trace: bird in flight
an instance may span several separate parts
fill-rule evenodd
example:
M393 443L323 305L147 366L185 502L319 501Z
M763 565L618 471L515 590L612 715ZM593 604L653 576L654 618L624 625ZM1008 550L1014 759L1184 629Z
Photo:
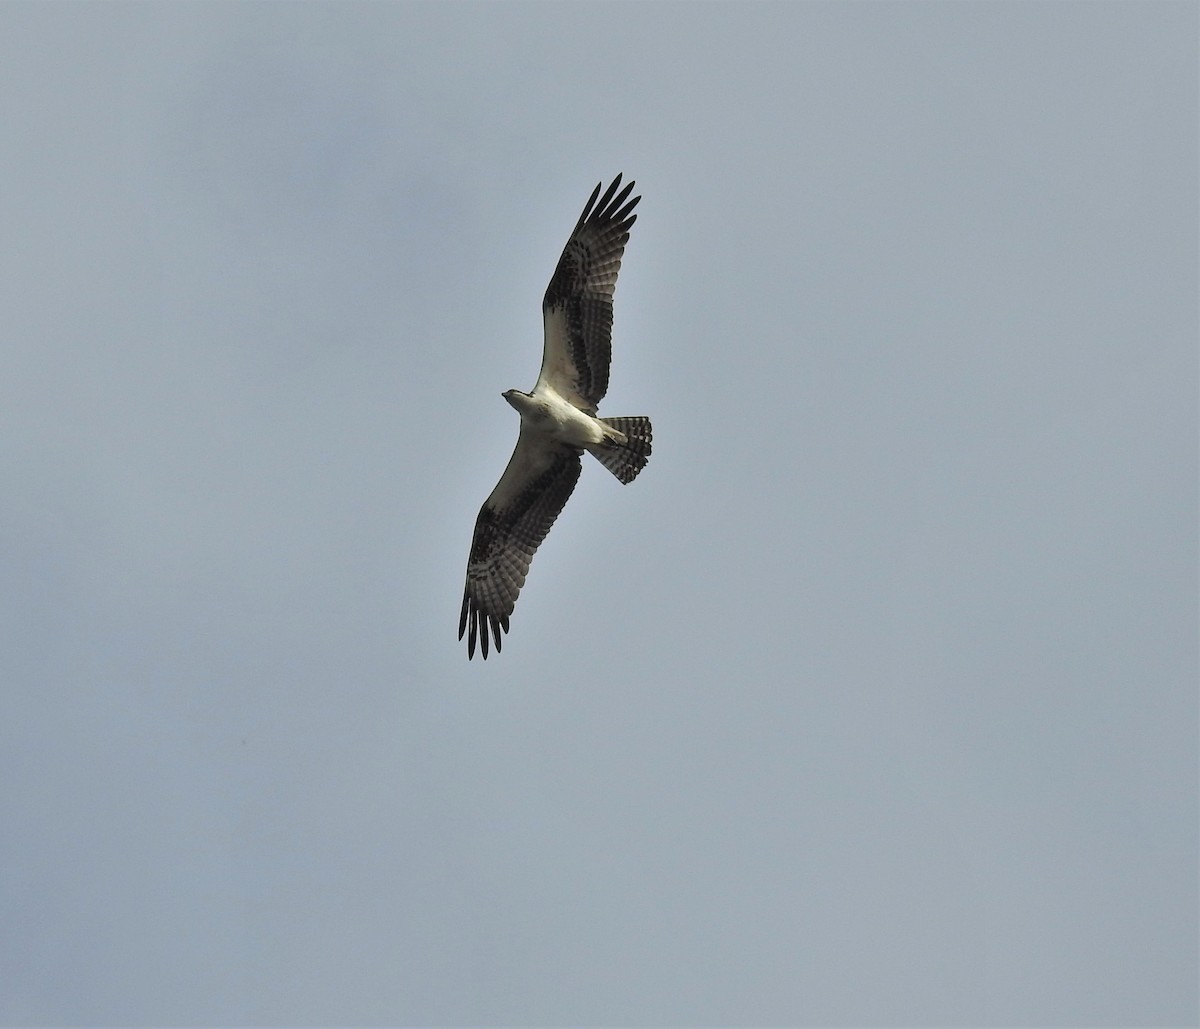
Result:
M635 184L631 180L622 190L620 174L603 193L597 184L566 244L543 299L544 347L541 370L531 393L509 388L502 395L522 419L517 444L502 477L479 511L471 546L459 624L459 639L468 634L468 658L474 657L477 639L484 659L489 655L489 635L497 653L534 554L571 495L580 474L582 453L587 450L624 484L634 480L651 455L652 431L650 419L642 416L599 418L596 407L607 392L610 366L613 293L639 196L627 200Z

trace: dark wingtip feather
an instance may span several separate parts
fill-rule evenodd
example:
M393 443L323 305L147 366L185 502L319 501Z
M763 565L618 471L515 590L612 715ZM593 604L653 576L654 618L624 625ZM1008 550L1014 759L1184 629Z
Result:
M610 207L614 212L623 204L636 184L633 180L626 184L624 189L611 200ZM618 179L614 181L613 186L614 188L619 181L619 175ZM615 219L620 216L615 213L612 217Z
M599 195L603 185L601 180L596 186L589 198L572 233L578 232L592 212L593 207Z
M599 220L604 218L610 207L610 203L620 180L619 176L608 187L593 208L585 209L585 214L581 221L581 225L590 220Z

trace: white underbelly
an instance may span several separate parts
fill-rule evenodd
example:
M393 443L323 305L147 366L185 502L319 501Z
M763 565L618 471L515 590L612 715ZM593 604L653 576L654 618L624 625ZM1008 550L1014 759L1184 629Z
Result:
M536 428L569 445L583 448L599 443L605 437L598 420L580 410L549 389L534 395L537 402Z

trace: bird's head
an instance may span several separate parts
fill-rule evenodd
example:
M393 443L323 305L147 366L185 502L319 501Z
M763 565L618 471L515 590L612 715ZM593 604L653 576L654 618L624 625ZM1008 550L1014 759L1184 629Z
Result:
M516 389L510 389L505 391L500 395L515 409L519 412L523 410L526 403L531 399L531 395Z

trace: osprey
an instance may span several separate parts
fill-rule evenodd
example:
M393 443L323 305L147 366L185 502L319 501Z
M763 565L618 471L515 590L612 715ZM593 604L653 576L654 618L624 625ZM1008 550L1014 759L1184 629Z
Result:
M623 483L632 482L651 455L652 427L646 416L598 418L597 405L608 389L614 288L639 196L627 201L633 181L620 190L620 174L600 197L601 182L593 191L563 251L543 299L544 349L540 374L530 394L512 388L501 394L522 418L517 445L499 482L482 506L475 526L459 623L459 640L469 630L468 655L473 658L478 637L484 660L489 654L489 633L497 653L534 554L571 495L581 471L581 455L586 449Z

